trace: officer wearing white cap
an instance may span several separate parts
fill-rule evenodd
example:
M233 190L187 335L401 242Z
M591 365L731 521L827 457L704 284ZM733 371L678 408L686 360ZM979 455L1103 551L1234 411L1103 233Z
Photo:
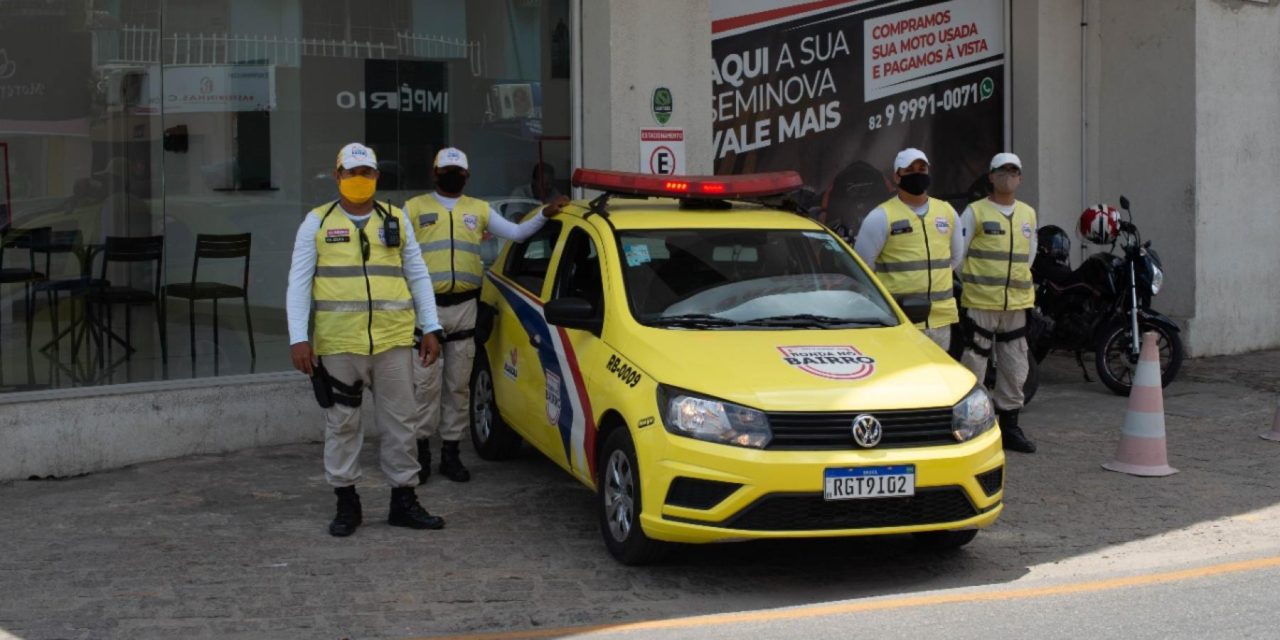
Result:
M854 250L869 267L876 271L879 278L897 301L924 296L932 303L927 321L916 324L931 339L945 350L949 349L951 327L959 318L953 291L952 256L961 246L955 211L947 202L929 197L927 191L930 185L929 161L920 149L906 148L895 157L893 182L899 187L897 194L870 212L861 224L855 243Z
M363 440L360 411L364 387L371 387L381 439L381 467L392 488L388 524L419 529L440 529L445 521L426 512L415 496L419 467L414 448L413 360L428 366L439 357L438 322L429 276L402 210L373 200L379 175L375 153L360 143L350 143L340 151L333 174L341 197L308 212L296 235L286 301L292 360L294 367L312 377L317 399L325 410L325 476L337 496L337 513L328 530L335 536L350 536L362 522L362 509L354 487L361 477L359 455ZM413 356L415 327L428 335ZM315 312L314 350L307 329L313 304Z
M1022 389L1029 369L1026 336L1026 312L1036 303L1030 265L1036 254L1036 211L1014 197L1021 181L1022 163L1014 153L998 153L991 161L989 173L993 188L991 196L971 203L961 216L963 248L955 254L954 265L963 284L962 304L973 330L961 360L981 381L985 376L990 356L995 352L997 377L994 399L1003 436L1003 448L1031 454L1036 448L1019 427L1019 412L1025 402Z
M431 462L430 438L438 432L442 438L440 472L454 482L467 482L471 476L460 460L459 443L467 427L470 377L475 353L474 334L478 300L482 282L481 242L486 231L513 242L522 242L538 231L548 218L556 215L568 200L561 196L518 225L506 220L484 201L463 194L470 173L467 155L458 149L448 146L437 153L433 165L436 188L434 192L417 196L407 201L405 208L429 270L445 337L442 362L433 366L420 363L414 367L415 394L417 405L417 454L422 470L420 482L426 482Z

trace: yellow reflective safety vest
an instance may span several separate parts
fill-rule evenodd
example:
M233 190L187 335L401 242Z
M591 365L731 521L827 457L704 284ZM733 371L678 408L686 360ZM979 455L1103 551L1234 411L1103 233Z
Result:
M415 231L415 235L432 280L435 294L463 293L477 290L482 286L484 269L481 257L481 242L489 221L490 207L487 202L466 196L460 197L452 211L445 208L431 193L409 199L404 206Z
M373 355L393 348L413 345L416 316L414 303L404 275L401 257L401 246L388 247L385 242L385 222L388 216L401 216L400 242L408 241L401 210L377 204L363 230L359 229L335 203L314 209L309 214L322 221L315 237L317 260L312 289L315 312L315 353L320 356L344 353ZM365 238L368 246L367 259L363 250Z
M902 302L905 298L923 296L929 299L932 305L927 322L916 324L921 328L942 328L958 322L959 317L953 290L953 278L951 268L951 236L957 232L955 211L948 203L929 197L929 208L925 215L919 216L896 196L880 205L886 213L888 232L884 246L876 260L875 267L877 276L897 301Z
M1012 216L1006 216L987 198L970 204L974 217L974 234L965 257L961 273L963 286L962 303L967 308L990 310L1019 310L1034 307L1034 287L1029 262L1032 236L1036 228L1036 214L1034 208L1016 200Z

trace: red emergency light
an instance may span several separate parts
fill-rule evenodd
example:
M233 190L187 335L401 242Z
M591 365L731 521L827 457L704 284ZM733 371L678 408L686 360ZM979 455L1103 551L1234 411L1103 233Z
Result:
M711 197L718 198L750 198L786 194L803 186L803 182L798 173L794 171L720 176L667 176L578 168L573 174L572 185L614 194L685 198Z

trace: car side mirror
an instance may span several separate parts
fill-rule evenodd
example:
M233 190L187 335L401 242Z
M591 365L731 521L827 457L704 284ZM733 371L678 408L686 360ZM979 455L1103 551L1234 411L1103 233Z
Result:
M594 333L600 330L602 323L593 304L582 298L568 297L551 300L544 306L544 316L549 324L567 328L587 330Z
M931 310L932 304L926 297L906 297L900 302L900 306L907 318L911 323L919 323L927 321Z

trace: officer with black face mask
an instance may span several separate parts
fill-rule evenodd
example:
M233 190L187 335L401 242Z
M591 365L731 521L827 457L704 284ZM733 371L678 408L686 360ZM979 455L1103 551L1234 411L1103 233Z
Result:
M929 162L924 153L916 148L907 148L897 154L894 165L894 180L899 193L868 213L859 230L853 249L876 274L898 303L908 298L925 297L931 302L929 318L916 326L944 350L949 350L951 326L960 320L953 290L952 255L963 253L963 239L957 227L957 216L951 204L926 195L930 185Z
M419 483L427 481L431 462L430 438L438 432L442 440L440 472L454 482L467 482L471 475L460 460L459 443L467 427L469 384L475 351L474 336L478 300L483 280L481 244L486 231L513 242L523 242L535 233L569 201L561 195L518 225L506 220L486 202L463 194L470 173L467 155L455 147L439 150L434 162L435 191L406 201L405 212L414 228L416 238L431 276L438 314L445 335L441 359L430 366L415 365L414 380L418 425L417 455L422 468Z

